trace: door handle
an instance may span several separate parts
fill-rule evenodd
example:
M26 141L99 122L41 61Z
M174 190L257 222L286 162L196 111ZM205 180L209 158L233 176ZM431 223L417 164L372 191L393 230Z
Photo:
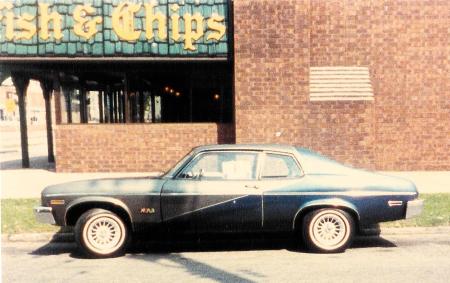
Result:
M256 185L246 185L243 187L250 189L258 189L260 188Z

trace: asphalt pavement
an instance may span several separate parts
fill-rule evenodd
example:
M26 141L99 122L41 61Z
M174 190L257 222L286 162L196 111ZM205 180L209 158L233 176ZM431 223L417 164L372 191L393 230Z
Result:
M357 239L351 248L344 253L336 254L311 254L296 248L284 239L257 240L253 239L229 240L199 240L191 242L153 242L135 247L123 257L108 259L86 259L81 256L73 243L51 243L41 242L3 243L2 251L3 257L3 282L191 282L449 282L450 274L450 237L448 233L428 234L411 234L410 233Z

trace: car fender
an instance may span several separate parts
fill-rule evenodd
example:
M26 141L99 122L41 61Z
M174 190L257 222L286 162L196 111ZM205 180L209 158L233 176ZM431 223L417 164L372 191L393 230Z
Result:
M131 213L128 207L125 203L118 199L112 197L94 196L87 196L89 197L84 197L78 198L70 203L67 207L65 212L64 219L65 223L67 223L67 215L70 210L75 207L79 205L81 205L89 203L99 203L110 204L118 207L124 210L128 215L130 219L131 223L133 223L133 218Z
M329 198L325 199L322 199L309 201L301 205L297 211L295 215L293 220L292 227L295 231L295 226L297 221L297 217L299 217L306 210L315 207L321 208L325 207L344 208L345 208L352 211L356 216L358 221L359 221L360 217L359 213L355 205L345 200L338 198Z

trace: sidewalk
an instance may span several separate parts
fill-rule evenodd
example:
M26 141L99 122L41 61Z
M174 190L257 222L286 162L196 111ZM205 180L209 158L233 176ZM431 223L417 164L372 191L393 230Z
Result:
M43 169L16 169L12 170L4 170L0 171L0 183L1 197L2 199L9 198L40 198L41 191L47 186L62 183L81 180L105 178L134 177L154 176L157 173L77 173L55 173L55 172Z
M147 172L131 173L56 173L50 170L38 169L13 169L0 171L1 198L39 198L41 192L46 186L61 183L79 180L90 179L105 178L154 176L156 173ZM412 180L416 185L420 193L450 193L450 171L435 172L431 171L418 171L416 172L382 172L380 173L406 178Z
M380 172L380 173L393 176L405 178L413 181L418 189L419 193L450 193L450 171L404 171L398 172L389 171L385 172Z

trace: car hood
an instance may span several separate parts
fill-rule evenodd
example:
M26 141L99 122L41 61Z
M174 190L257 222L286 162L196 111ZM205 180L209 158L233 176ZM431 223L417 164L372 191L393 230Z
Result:
M131 177L129 178L115 178L97 179L77 181L49 186L42 191L42 197L56 195L62 196L67 195L111 195L134 194L159 193L165 180L160 178L148 177Z

